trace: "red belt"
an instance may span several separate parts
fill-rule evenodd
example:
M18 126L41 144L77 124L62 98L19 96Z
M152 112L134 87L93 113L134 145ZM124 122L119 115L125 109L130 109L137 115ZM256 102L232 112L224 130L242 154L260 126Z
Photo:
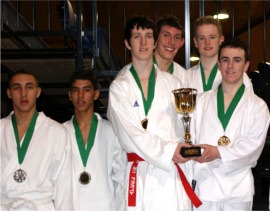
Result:
M129 180L128 195L128 206L136 206L136 190L137 184L136 186L137 167L139 162L144 160L136 154L134 153L128 153L128 162L133 162L133 163L130 170ZM186 178L183 172L177 163L175 163L175 165L177 169L183 186L186 192L192 203L196 208L200 206L202 203L193 190Z

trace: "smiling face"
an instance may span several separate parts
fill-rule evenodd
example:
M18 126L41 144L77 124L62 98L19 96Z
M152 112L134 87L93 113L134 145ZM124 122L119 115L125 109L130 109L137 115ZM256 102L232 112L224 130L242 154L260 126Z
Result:
M173 61L174 58L178 51L182 46L184 43L184 39L182 34L182 30L178 29L177 28L165 25L166 26L162 26L160 32L158 36L157 44L155 52L155 56L167 60Z
M12 99L13 104L14 112L27 113L34 112L36 109L36 99L40 96L41 90L36 79L32 75L28 74L16 74L11 78L9 87L7 90L7 94L10 99Z
M69 97L74 107L75 113L77 112L81 112L94 111L94 100L97 100L99 96L99 91L94 89L94 87L91 81L89 80L82 80L79 79L75 80L69 92Z
M213 24L205 24L198 26L196 32L196 37L194 37L194 42L196 49L197 47L200 54L200 57L208 58L212 58L216 57L216 59L217 59L219 47L224 40L224 36L220 35L217 27Z
M222 49L220 53L218 65L221 72L222 78L222 82L228 84L235 84L240 86L243 82L243 73L247 71L249 66L249 61L246 61L245 56L245 52L243 49L239 48L226 47Z
M141 28L137 29L136 27L132 29L131 33L131 37L129 43L126 39L125 41L125 45L127 49L131 51L132 59L133 60L149 60L152 56L155 46L155 42L152 29L143 29Z

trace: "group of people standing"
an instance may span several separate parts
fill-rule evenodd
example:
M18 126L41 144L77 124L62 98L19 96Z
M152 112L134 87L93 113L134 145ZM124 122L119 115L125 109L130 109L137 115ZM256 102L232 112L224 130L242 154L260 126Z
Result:
M98 83L90 71L76 71L72 76L70 82L69 98L74 107L74 116L62 125L47 117L41 112L36 112L36 100L41 92L37 79L32 73L22 70L16 72L11 76L7 93L13 104L14 111L1 121L1 210L90 210L111 211L131 210L146 211L151 210L187 211L191 210L216 211L242 211L251 210L254 192L253 178L251 168L255 166L263 148L270 120L269 110L265 102L254 94L251 82L246 74L249 66L247 48L241 41L233 40L225 41L219 21L210 16L201 17L195 22L194 43L200 54L200 63L187 71L173 60L175 56L184 43L184 30L175 16L165 16L159 19L156 24L146 17L138 16L127 20L124 33L124 44L131 54L131 63L123 67L110 86L107 116L108 120L102 119L100 115L94 112L94 102L99 96ZM192 114L191 130L193 143L201 147L203 151L201 157L183 157L180 153L181 148L191 146L184 142L184 128L181 119L182 115L177 113L172 90L188 87L197 89L198 93L195 110ZM220 142L221 137L226 137L227 142Z

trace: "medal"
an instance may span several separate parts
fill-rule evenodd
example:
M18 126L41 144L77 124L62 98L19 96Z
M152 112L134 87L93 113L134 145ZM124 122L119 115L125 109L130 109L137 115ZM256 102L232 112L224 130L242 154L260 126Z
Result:
M148 119L146 118L142 120L141 123L142 126L145 130L146 131L148 123Z
M95 138L96 133L98 124L98 119L96 115L94 114L93 113L92 117L90 129L88 135L87 145L85 147L81 131L78 124L75 115L73 118L73 125L75 130L75 134L81 158L84 168L85 168L87 163L90 152L94 144ZM91 175L87 172L84 170L85 171L81 173L78 179L81 184L83 185L87 185L91 180Z
M36 111L35 111L32 118L30 123L27 129L22 145L20 145L20 143L18 129L17 127L15 114L12 114L12 124L16 140L17 148L18 161L20 165L22 164L24 159L34 131L36 122L38 116L38 112ZM16 182L21 183L25 181L27 175L25 171L20 168L21 169L16 170L14 173L13 177Z
M143 100L144 110L145 115L146 117L150 109L152 102L154 98L155 82L155 67L153 64L152 70L149 77L148 82L148 99L145 98L144 95L141 83L138 75L133 66L133 64L130 69L130 71L134 78L141 92L142 100ZM146 131L148 123L148 119L146 118L141 121L141 124L144 130Z
M91 175L87 172L84 171L84 172L80 174L79 181L80 183L84 185L88 184L91 180Z
M223 136L219 138L218 142L218 146L228 146L230 144L230 140L227 136Z
M25 181L26 180L26 176L27 176L25 171L21 169L19 169L14 172L14 176L13 177L16 182L21 183Z

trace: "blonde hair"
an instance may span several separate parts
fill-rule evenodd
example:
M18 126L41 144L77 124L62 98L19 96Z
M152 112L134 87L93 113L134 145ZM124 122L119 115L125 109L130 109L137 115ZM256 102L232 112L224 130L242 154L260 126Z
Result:
M213 18L213 16L207 15L209 16L204 16L197 19L194 26L194 35L196 38L197 34L197 29L198 27L203 25L207 25L211 24L216 26L218 30L218 32L221 37L222 33L222 28L221 24L218 20Z

